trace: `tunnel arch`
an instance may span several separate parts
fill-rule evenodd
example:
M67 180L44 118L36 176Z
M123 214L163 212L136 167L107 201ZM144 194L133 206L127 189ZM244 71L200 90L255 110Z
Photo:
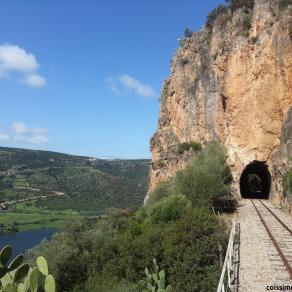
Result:
M246 166L243 171L240 178L240 193L243 198L260 199L269 199L270 192L271 188L271 175L268 169L268 165L264 162L260 161L253 161Z

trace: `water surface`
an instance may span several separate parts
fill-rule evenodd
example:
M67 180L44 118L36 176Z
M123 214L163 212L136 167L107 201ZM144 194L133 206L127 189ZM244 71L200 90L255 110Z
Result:
M54 228L45 228L47 229L42 229L27 231L18 232L9 234L0 235L0 249L1 249L6 245L11 245L13 248L13 257L21 253L25 253L25 251L33 247L38 244L44 239L51 239L52 235L60 229Z

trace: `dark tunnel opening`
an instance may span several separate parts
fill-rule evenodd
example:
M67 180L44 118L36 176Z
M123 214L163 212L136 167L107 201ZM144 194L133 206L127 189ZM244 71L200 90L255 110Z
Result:
M242 198L259 199L269 199L269 197L271 186L271 175L265 162L253 161L245 167L241 175L240 180L240 190Z

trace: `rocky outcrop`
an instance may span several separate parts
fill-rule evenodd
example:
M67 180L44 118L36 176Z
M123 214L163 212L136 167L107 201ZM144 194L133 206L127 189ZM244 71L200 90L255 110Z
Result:
M272 158L273 167L274 181L274 192L279 194L283 194L282 179L286 171L292 167L292 112L292 108L290 108L283 123L281 133L280 140L280 144L277 150L274 154ZM292 211L292 201L287 199L287 197L282 200L282 196L277 196L282 202L284 206L288 208L291 213Z
M280 0L255 0L253 9L242 7L235 10L223 9L214 12L213 16L202 30L183 39L172 60L170 77L164 82L162 90L158 128L151 141L152 163L150 174L150 189L173 174L176 170L184 166L193 154L174 155L174 149L181 143L187 141L195 141L204 144L215 139L221 140L226 147L233 176L235 189L238 189L238 182L243 168L250 162L255 160L264 161L268 164L273 178L272 196L280 198L280 188L275 186L281 182L275 171L276 156L287 155L291 152L284 152L278 153L281 143L281 131L282 125L292 104L292 22L291 7ZM291 135L292 130L287 130L287 136Z

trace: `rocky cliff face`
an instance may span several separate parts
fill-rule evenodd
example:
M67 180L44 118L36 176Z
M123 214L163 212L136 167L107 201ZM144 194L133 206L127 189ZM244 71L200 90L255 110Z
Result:
M292 106L288 112L286 116L282 126L280 140L280 144L276 151L272 157L273 171L272 169L274 181L273 185L274 189L274 193L276 194L277 199L283 200L283 193L282 178L284 174L288 169L292 167L292 159L291 161L292 153ZM285 204L292 214L292 202L287 202L286 198L284 198L283 202L289 204Z
M152 164L150 175L150 190L159 182L166 179L187 163L194 153L190 152L181 155L177 155L177 146L181 143L187 141L195 141L204 144L214 139L218 139L223 142L227 149L233 176L235 189L238 189L238 182L242 171L247 164L255 160L266 162L272 175L272 193L274 197L280 198L280 188L275 186L281 183L274 166L280 161L279 156L287 154L279 151L281 142L281 131L283 123L292 104L292 21L291 6L288 1L276 0L255 0L252 7L244 6L234 9L226 9L221 7L210 16L208 24L201 31L183 39L172 60L170 77L164 82L162 90L159 120L157 131L151 140ZM291 126L287 132L291 136Z

